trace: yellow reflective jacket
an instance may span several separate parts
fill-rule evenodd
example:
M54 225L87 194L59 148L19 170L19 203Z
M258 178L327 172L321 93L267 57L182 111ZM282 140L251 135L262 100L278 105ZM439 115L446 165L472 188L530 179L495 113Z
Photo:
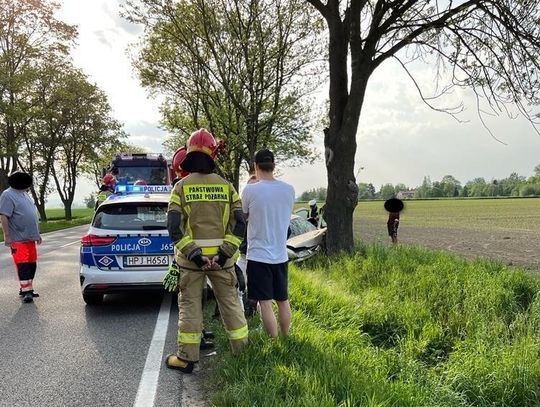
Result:
M96 208L102 203L111 195L114 193L109 190L104 190L106 191L100 191L96 199Z
M240 199L232 184L216 174L193 173L178 181L171 193L169 202L168 211L178 211L181 216L181 230L183 237L175 242L175 254L176 260L180 267L195 270L200 270L195 264L187 259L188 255L198 248L202 250L203 256L213 257L220 251L229 258L223 268L233 267L234 262L233 258L237 252L243 236L238 236L233 233L236 223L234 211L242 211Z

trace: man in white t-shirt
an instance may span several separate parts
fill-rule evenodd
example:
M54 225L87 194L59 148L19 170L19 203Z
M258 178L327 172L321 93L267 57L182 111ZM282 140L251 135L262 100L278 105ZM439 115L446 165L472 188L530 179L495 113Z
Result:
M287 335L290 327L291 313L288 297L288 258L286 246L288 228L295 198L294 188L290 185L274 178L273 173L275 166L273 153L267 149L261 149L255 155L256 174L258 182L246 186L242 194L242 205L244 213L248 216L247 241L247 256L248 296L250 300L259 301L263 325L267 333L272 337L278 337L278 320L281 334ZM272 308L273 299L278 304L278 317L277 321Z

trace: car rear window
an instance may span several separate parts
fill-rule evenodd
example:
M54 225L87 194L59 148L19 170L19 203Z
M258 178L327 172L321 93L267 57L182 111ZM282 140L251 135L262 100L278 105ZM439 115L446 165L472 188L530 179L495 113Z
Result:
M120 203L118 204L104 205L100 206L93 220L93 227L104 229L129 230L154 230L167 229L167 203Z
M298 217L298 218L291 219L290 224L290 229L291 233L289 237L290 238L318 229L315 226L306 220L302 218Z

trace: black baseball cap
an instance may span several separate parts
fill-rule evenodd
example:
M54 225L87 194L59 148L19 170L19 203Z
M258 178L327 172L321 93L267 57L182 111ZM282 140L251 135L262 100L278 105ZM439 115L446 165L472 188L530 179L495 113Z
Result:
M262 149L258 151L257 151L254 158L255 158L255 163L259 164L264 163L274 163L274 154L268 149Z

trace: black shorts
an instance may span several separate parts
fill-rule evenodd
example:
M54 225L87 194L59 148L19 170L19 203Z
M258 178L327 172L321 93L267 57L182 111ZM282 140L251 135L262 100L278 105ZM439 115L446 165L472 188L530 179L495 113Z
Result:
M393 226L387 225L388 233L389 236L392 237L396 237L397 235L398 230L398 226Z
M249 260L247 261L248 290L248 298L254 300L269 300L284 301L288 299L288 263L271 264Z

